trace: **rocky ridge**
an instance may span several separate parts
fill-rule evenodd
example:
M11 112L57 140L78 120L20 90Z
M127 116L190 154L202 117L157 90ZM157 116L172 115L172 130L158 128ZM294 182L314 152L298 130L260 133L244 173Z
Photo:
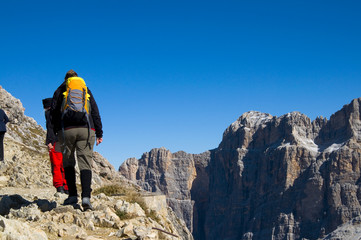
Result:
M357 239L352 236L359 236L358 228L361 211L361 97L346 105L342 109L331 116L330 120L320 117L313 121L303 114L296 112L289 113L279 117L253 111L245 113L225 130L222 141L217 148L200 154L189 154L182 152L173 153L163 148L151 150L139 159L129 159L118 169L123 175L147 190L167 194L168 202L179 216L183 218L193 233L194 239L240 239L244 240L267 239L283 240L304 239Z
M183 221L178 219L166 203L165 195L147 193L127 180L117 172L111 164L96 151L93 156L93 179L92 186L94 190L92 200L94 211L82 212L80 206L63 206L62 204L67 195L57 193L52 185L52 180L49 157L45 145L45 131L35 120L25 115L22 103L0 86L0 106L7 114L11 122L7 125L8 131L5 135L4 145L5 151L5 160L0 166L0 239L86 239L90 240L101 239L193 239ZM80 184L79 177L77 176L78 184Z

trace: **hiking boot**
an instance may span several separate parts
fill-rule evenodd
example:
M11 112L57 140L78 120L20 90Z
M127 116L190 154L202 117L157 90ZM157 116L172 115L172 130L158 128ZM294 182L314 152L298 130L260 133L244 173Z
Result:
M63 205L73 205L78 203L78 199L77 196L69 196L66 200L65 198Z
M65 193L65 190L63 186L58 187L56 188L57 190L57 192L61 193Z
M82 198L82 203L83 211L89 210L93 210L93 208L90 202L90 198L86 197Z

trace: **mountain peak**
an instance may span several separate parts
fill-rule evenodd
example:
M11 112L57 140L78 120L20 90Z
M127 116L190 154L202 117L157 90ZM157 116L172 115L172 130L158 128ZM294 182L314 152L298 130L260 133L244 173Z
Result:
M230 125L230 128L232 132L236 132L239 128L244 127L257 129L260 126L272 120L273 116L269 114L256 111L250 111L243 114L234 122Z

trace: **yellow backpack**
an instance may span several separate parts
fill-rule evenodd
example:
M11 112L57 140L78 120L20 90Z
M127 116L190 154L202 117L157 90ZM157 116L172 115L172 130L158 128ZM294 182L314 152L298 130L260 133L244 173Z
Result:
M63 94L63 102L61 110L62 114L62 121L64 125L71 126L78 126L88 124L89 127L90 102L89 101L90 97L87 87L84 80L79 77L72 77L67 79L66 86L66 90Z

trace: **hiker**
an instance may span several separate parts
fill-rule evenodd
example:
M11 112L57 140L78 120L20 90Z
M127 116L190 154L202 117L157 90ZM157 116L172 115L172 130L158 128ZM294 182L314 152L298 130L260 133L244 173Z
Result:
M63 161L65 176L68 185L69 193L69 197L64 201L64 205L76 205L78 201L76 184L75 159L75 153L80 173L80 178L82 193L81 192L83 210L93 209L90 200L91 196L92 164L92 159L94 143L96 140L96 145L100 144L103 140L102 124L98 108L90 89L86 87L84 80L78 76L74 70L70 70L66 73L64 81L54 93L52 101L51 112L52 124L56 133L57 133L63 154Z
M6 125L9 121L9 120L4 110L0 109L0 161L4 161L4 149L3 142L6 130Z
M53 185L59 193L63 193L68 194L68 187L66 183L63 165L63 157L60 148L60 144L58 143L58 139L53 130L50 117L50 110L51 106L52 98L47 98L42 100L44 109L45 110L46 126L47 131L46 138L46 144L48 147L53 179Z

